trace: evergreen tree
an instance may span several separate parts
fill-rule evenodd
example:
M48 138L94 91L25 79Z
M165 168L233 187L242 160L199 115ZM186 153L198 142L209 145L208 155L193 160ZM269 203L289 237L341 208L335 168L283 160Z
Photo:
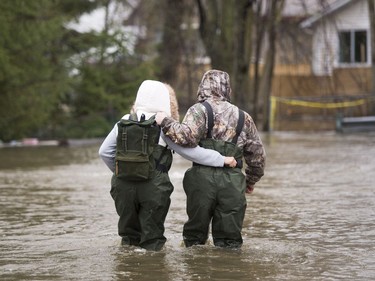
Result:
M65 65L66 59L71 54L65 41L69 32L64 26L68 18L73 18L85 10L94 8L94 3L90 1L60 1L40 0L36 1L20 0L2 0L0 4L0 96L0 138L6 141L27 136L38 136L51 122L52 115L60 106L59 100L68 91L69 85L68 70Z
M104 2L104 7L106 14L104 18L104 27L102 31L95 34L95 37L91 37L90 48L89 52L81 52L77 65L77 73L74 77L74 90L70 96L70 105L72 109L72 122L66 130L70 130L70 136L79 137L96 137L106 135L112 127L124 114L129 112L136 96L137 90L142 81L146 79L155 79L155 71L153 62L148 57L147 50L145 51L141 48L134 47L138 40L136 32L132 29L125 31L122 25L112 20L110 12L111 8L115 7L128 10L133 8L126 5L126 1L116 0L108 0Z
M136 90L143 79L153 78L153 66L143 60L144 54L129 53L128 43L129 39L118 26L112 25L109 10L111 4L120 4L125 5L127 1L117 0L40 0L36 1L22 0L1 0L0 8L0 140L6 141L28 137L92 137L105 135L116 120L129 110L136 94ZM80 17L83 13L91 11L96 8L106 9L105 26L103 32L80 32L68 28L68 23Z

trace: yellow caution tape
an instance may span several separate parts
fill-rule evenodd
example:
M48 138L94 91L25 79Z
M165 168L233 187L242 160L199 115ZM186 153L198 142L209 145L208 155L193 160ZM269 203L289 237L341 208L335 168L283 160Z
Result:
M367 101L364 99L359 99L355 101L341 102L329 102L325 103L319 102L312 102L299 100L282 98L273 96L272 95L271 100L274 106L275 101L295 106L302 106L306 107L323 108L328 109L339 108L352 107L362 105Z

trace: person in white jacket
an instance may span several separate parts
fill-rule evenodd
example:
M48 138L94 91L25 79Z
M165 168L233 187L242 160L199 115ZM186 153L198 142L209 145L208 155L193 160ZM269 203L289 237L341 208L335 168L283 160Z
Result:
M154 178L146 182L133 182L120 179L114 174L111 181L111 195L115 202L116 210L119 216L118 229L118 233L122 238L122 244L137 246L150 250L161 250L166 241L164 234L164 223L170 204L170 195L174 189L169 179L168 173L156 172ZM147 120L158 112L163 111L168 115L178 119L178 106L174 91L170 86L161 82L152 80L145 80L138 89L137 96L133 107L132 112L137 114L138 121L143 114ZM190 148L182 147L174 143L168 138L161 133L158 146L173 150L185 158L193 162L206 166L221 167L225 166L235 167L237 163L233 157L227 157L222 155L216 151L199 147ZM118 131L117 124L116 124L100 146L99 155L108 168L114 173L115 167L116 142ZM172 159L172 153L164 160L168 162L166 166L170 166ZM129 119L130 115L126 114L121 119Z

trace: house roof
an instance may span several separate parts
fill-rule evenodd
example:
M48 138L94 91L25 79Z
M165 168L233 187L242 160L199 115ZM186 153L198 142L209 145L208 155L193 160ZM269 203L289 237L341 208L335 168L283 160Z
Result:
M303 28L307 28L312 27L315 23L319 22L322 18L326 16L334 13L350 4L352 4L359 0L337 0L337 1L328 6L327 8L301 22L300 25Z
M283 8L282 15L284 17L305 17L308 15L310 16L322 10L323 7L327 7L329 5L338 0L324 0L324 2L325 6L323 6L322 1L322 0L285 0L285 4Z

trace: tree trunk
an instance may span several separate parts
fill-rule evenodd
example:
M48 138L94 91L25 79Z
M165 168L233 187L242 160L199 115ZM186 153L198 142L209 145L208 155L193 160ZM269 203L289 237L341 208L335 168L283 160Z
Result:
M267 24L268 22L268 38L269 48L267 53L266 62L263 73L262 77L260 93L264 94L263 95L263 130L267 132L271 131L270 124L270 99L272 87L273 72L275 60L276 48L276 26L279 19L279 15L282 10L284 4L284 0L276 2L277 1L270 0L271 4L269 10Z
M235 27L235 39L234 51L233 79L232 88L235 94L236 103L246 111L249 112L249 99L250 85L249 80L250 78L249 73L252 47L251 40L252 19L251 8L252 4L251 1L243 0L238 2L236 8L236 20L234 21Z
M160 46L159 52L162 59L159 61L160 69L160 78L168 83L173 85L176 83L178 75L178 68L180 64L181 60L182 48L182 43L181 32L180 27L183 21L183 17L185 6L185 1L181 0L177 1L173 0L165 0L164 19L164 24L162 42Z
M231 78L231 84L233 92L233 100L248 112L247 97L249 93L249 68L251 52L251 6L254 1L244 0L239 1L233 0L196 0L198 8L200 21L200 34L207 53L211 60L211 68L228 72Z
M211 64L212 68L222 70L231 73L233 62L233 28L232 30L234 17L233 9L234 5L234 0L218 0L220 1L210 0L205 1L201 0L197 0L200 22L199 31L207 53L211 60Z
M262 14L262 2L257 2L256 4L255 27L254 25L255 31L255 43L254 41L255 49L254 53L253 74L253 83L252 87L253 93L252 116L255 123L259 122L258 121L259 92L260 74L260 60L262 55L261 51L263 46L263 42L265 33L265 24L263 20Z

